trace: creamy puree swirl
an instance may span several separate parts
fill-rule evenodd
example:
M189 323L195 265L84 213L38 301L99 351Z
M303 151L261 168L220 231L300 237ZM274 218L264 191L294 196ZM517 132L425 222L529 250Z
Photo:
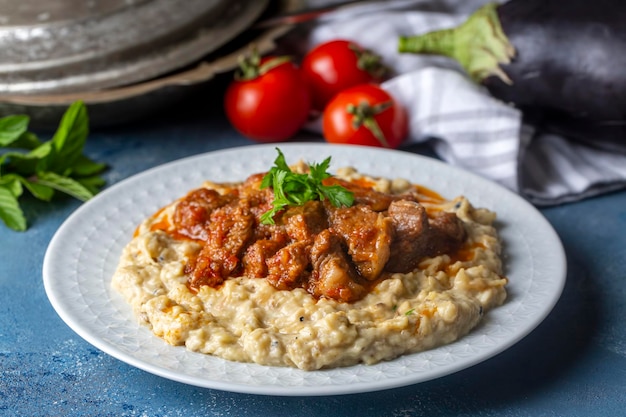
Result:
M160 210L141 224L130 242L124 249L111 284L129 303L140 323L149 327L155 335L172 345L184 345L187 349L234 361L259 363L263 365L296 367L305 370L340 367L361 363L373 364L403 355L434 348L455 341L470 332L490 310L505 302L507 280L503 275L499 240L494 225L495 213L483 208L474 208L466 198L461 196L449 201L406 180L367 177L350 168L342 168L335 174L340 179L370 186L377 191L397 195L411 191L430 216L440 212L455 213L466 232L465 240L458 250L420 259L410 272L384 274L384 279L375 280L365 295L351 302L315 295L305 288L278 289L263 278L238 276L227 279L217 286L190 287L187 267L202 249L202 242L180 236L170 229L178 200ZM234 185L206 182L202 187L223 192Z

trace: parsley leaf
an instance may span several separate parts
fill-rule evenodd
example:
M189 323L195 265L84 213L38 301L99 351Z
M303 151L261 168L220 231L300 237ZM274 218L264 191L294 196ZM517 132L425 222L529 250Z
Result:
M53 137L49 141L43 142L33 133L28 131L29 117L22 115L14 115L0 118L0 147L5 147L0 152L0 219L9 227L18 231L26 230L27 222L18 200L26 188L35 198L49 202L56 192L62 192L84 201L92 197L104 184L104 180L97 175L107 167L92 160L82 154L89 130L89 122L86 106L79 100L67 109Z
M274 162L274 165L263 178L260 187L262 189L270 187L274 190L274 198L271 209L264 213L261 217L262 224L274 224L274 216L281 211L290 206L298 206L310 201L327 199L336 207L344 206L348 207L352 205L354 201L353 193L339 185L324 185L323 180L332 176L327 171L330 165L331 157L326 158L321 164L309 164L309 174L294 173L287 164L284 155L279 148L276 148L278 155Z

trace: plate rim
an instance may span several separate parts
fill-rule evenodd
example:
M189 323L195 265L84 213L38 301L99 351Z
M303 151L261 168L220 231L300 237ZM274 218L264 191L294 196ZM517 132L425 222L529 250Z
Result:
M291 142L278 144L267 144L232 147L190 156L161 164L130 176L110 186L70 214L51 239L45 254L43 264L43 279L46 295L60 318L76 333L90 344L121 361L150 373L175 381L195 386L241 393L280 396L307 396L340 395L377 391L415 384L452 374L480 363L504 351L531 333L551 312L561 296L566 281L567 271L565 251L558 235L545 217L530 203L517 194L501 185L460 168L430 157L403 151L347 145L330 145L322 143ZM58 258L54 256L68 235L71 227L83 217L88 210L126 188L157 172L176 169L206 159L219 158L229 154L266 152L279 146L286 154L304 149L335 153L352 152L367 154L389 155L402 153L401 157L432 165L438 169L446 170L497 190L518 205L522 205L525 211L533 213L534 218L553 244L551 258L554 262L552 266L554 277L552 292L547 303L542 304L541 312L512 337L485 352L446 367L444 372L436 372L417 378L411 375L387 379L379 383L355 382L346 386L332 385L300 385L296 386L274 385L251 385L246 383L202 378L180 373L130 355L104 340L85 327L67 309L55 285L54 270L58 265ZM246 366L277 370L284 373L308 373L327 374L333 370L303 371L295 369L246 364ZM465 339L468 335L451 344L433 350L447 349ZM431 350L394 359L398 361L408 356L428 354ZM183 355L205 355L184 350ZM357 365L346 369L365 367L369 365ZM183 347L170 347L176 349L186 349ZM136 323L134 316L130 319ZM435 184L432 189L438 190Z

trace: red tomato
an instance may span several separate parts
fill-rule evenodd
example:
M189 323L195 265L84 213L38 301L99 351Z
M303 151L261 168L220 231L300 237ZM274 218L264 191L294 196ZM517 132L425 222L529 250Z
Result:
M391 95L381 88L372 84L363 84L342 91L329 103L324 111L322 120L324 137L328 142L333 143L364 145L392 148L397 148L408 134L408 120L406 112L403 107L396 102Z
M296 133L307 120L311 107L311 99L309 91L300 71L291 61L284 57L267 57L260 60L254 56L247 61L243 62L239 79L235 79L229 86L225 94L224 103L226 114L232 125L242 134L252 139L262 142L273 142L286 140Z
M310 85L313 101L313 107L318 110L323 110L327 103L340 91L358 84L381 81L387 70L381 62L380 57L350 41L344 40L333 40L319 45L307 53L303 59L301 66L306 82Z

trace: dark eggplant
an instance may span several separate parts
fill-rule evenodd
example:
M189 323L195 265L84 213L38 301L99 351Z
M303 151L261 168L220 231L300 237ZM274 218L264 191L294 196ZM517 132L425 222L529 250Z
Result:
M484 85L494 97L519 107L528 119L544 129L587 141L603 141L626 144L626 3L622 0L512 0L502 4L487 4L470 16L467 21L458 27L399 39L399 52L441 54L456 59L474 80Z

